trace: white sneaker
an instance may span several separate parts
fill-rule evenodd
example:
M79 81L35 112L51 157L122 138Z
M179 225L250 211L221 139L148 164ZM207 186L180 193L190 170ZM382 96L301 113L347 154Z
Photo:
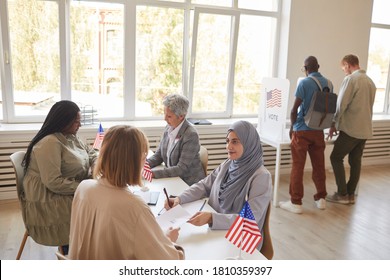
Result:
M325 210L326 208L326 202L324 198L322 198L320 199L315 201L315 203L318 209Z
M279 207L283 209L293 213L300 214L303 212L302 207L302 205L293 204L290 200L289 201L279 202Z

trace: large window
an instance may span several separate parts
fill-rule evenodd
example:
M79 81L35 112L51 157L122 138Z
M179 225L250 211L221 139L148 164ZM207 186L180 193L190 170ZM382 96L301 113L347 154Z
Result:
M136 104L136 116L159 116L163 114L162 98L171 93L183 93L182 84L183 51L184 13L183 9L163 7L137 6L136 21Z
M3 92L2 88L1 79L0 80L0 121L2 121L3 117L3 107L2 92Z
M3 96L2 98L3 94L3 90L1 80L2 80L1 76L3 76L3 72L1 68L0 69L0 123L3 119ZM2 63L1 60L2 62L2 58L0 55L0 63ZM0 44L1 42L1 35L0 37ZM1 47L0 49L1 51Z
M262 77L272 77L273 72L276 26L276 19L257 15L237 13L233 11L221 11L214 9L195 9L193 38L191 52L189 94L193 103L191 112L195 115L220 116L224 117L244 115L256 115L259 107L259 95ZM258 25L265 28L259 33L257 29Z
M93 110L98 112L98 118L120 118L124 116L123 86L124 60L124 9L123 4L75 1L71 3L70 22L71 54L71 82L72 100L80 104L83 110Z
M196 12L195 15L191 63L190 88L190 96L192 96L192 113L206 113L207 115L226 112L228 99L229 85L229 66L232 62L229 54L231 50L230 43L232 39L232 27L234 30L234 22L237 17L231 15L210 13L206 12Z
M3 111L5 100L2 95L6 92L3 88L4 87L4 83L2 83L2 80L5 80L4 66L9 61L5 62L2 60L8 60L8 53L4 52L3 47L2 40L3 42L3 32L1 27L4 23L3 24L1 18L2 19L5 14L6 13L2 12L4 8L4 5L2 6L0 1L0 122L4 121L3 120L3 115L5 114Z
M249 15L241 15L240 20L235 70L233 112L234 115L250 114L257 114L259 106L259 94L261 85L260 83L263 77L272 77L275 45L275 40L277 21L275 18L264 17ZM264 29L259 36L253 36L256 32L258 26L264 26Z
M370 36L369 55L367 73L373 80L376 85L377 89L374 107L374 113L389 113L390 76L389 67L390 69L390 18L387 13L390 9L390 2L387 0L374 0L372 20L372 26Z
M272 77L276 72L275 63L280 0L142 0L134 1L112 0L6 0L0 1L1 45L2 57L0 61L3 71L0 82L2 95L0 112L5 122L19 122L42 121L53 103L62 99L70 99L78 103L84 112L90 112L102 120L160 119L163 113L162 98L171 93L182 93L190 98L190 115L198 117L209 117L256 116L259 107L260 83L263 77Z
M55 101L60 99L60 71L59 38L58 5L53 1L40 1L8 0L8 8L11 62L12 66L14 111L16 116L26 116L46 114L51 105Z

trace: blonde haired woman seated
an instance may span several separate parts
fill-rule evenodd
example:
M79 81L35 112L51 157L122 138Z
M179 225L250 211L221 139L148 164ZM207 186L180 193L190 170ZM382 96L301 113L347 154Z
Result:
M137 259L141 260L154 259L184 259L184 252L182 248L174 244L178 237L178 229L170 229L165 235L157 223L150 209L141 198L135 195L128 189L127 185L141 185L141 172L148 149L147 137L138 128L122 125L112 127L106 132L94 172L94 179L86 180L81 183L76 191L72 206L69 259Z

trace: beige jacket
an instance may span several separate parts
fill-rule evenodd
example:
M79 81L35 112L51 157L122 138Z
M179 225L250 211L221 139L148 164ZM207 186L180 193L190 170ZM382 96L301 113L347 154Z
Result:
M336 128L352 137L360 139L367 139L372 137L372 123L373 107L376 91L376 87L372 80L367 76L366 71L360 69L345 77L341 86L337 101L337 106L334 120L336 123Z
M72 207L69 256L70 259L106 260L130 260L184 259L184 254L183 249L171 242L166 236L158 224L150 209L141 198L135 195L127 188L119 188L111 185L104 179L98 180L85 180L79 186L75 194Z
M81 181L88 178L90 173L90 168L97 158L97 153L90 147L81 142L78 137L73 135L65 137L62 133L56 133L45 137L34 146L31 155L31 160L23 181L24 193L22 197L22 206L26 219L25 223L29 234L37 243L50 246L69 245L69 237L71 206L74 192Z

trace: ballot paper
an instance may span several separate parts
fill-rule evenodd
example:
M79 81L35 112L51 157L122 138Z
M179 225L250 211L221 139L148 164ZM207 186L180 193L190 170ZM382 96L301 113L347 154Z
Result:
M168 230L170 227L174 228L178 228L183 224L187 222L192 216L194 214L191 214L185 209L180 205L178 205L156 217L156 219L158 223L162 229L164 231Z

